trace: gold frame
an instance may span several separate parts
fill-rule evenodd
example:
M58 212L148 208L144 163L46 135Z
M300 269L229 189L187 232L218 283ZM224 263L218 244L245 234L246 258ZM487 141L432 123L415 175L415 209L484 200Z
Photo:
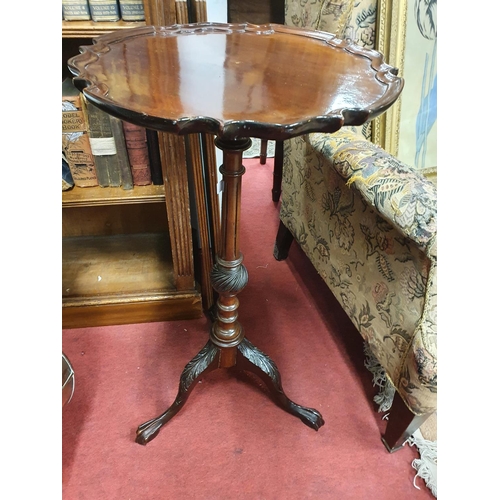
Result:
M390 65L399 69L399 77L404 75L404 60L407 18L407 0L377 0L377 23L375 49L384 55L384 60ZM401 107L401 98L399 98L387 111L372 122L372 142L379 145L392 155L397 156L399 145L399 131Z

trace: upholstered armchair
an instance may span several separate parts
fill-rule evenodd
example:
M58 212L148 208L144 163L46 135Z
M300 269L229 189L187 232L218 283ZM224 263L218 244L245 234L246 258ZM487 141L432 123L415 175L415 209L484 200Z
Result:
M437 256L437 189L435 183L425 177L422 172L403 163L370 140L370 127L358 128L344 128L334 134L315 133L285 141L281 191L280 226L276 241L275 256L279 261L287 257L289 247L295 240L306 254L356 327L395 392L383 441L389 451L396 451L437 408L437 331L436 326L437 304L436 276ZM325 2L312 0L286 0L285 5L285 23L330 32L340 37L347 35L360 45L372 47L375 41L377 3L373 0Z

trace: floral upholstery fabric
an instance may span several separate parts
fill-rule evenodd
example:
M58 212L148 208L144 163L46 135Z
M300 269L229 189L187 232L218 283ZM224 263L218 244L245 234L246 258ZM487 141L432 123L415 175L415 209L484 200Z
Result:
M285 25L318 30L330 33L340 38L349 38L362 47L371 48L375 47L377 0L285 0ZM369 122L359 129L368 140L371 136L371 128Z
M285 142L282 194L280 216L351 319L409 408L417 415L434 411L437 405L437 367L436 292L437 237L436 225L437 201L436 186L419 173L360 136L359 131L346 127L334 134L313 134Z
M353 322L408 407L416 414L430 413L437 409L437 294L436 271L437 263L436 186L416 170L398 160L370 142L370 124L359 127L345 127L334 134L312 134L285 141L280 218L293 235ZM285 0L285 24L329 32L341 38L349 38L361 46L374 49L377 20L377 0Z

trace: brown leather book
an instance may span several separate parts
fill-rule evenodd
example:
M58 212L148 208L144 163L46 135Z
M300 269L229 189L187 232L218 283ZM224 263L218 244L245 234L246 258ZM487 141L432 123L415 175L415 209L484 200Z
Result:
M116 157L119 167L121 182L121 187L126 190L133 189L133 178L127 150L125 136L124 137L123 121L116 117L109 115L113 134L117 151L117 157Z
M98 182L101 187L121 187L121 170L118 155L127 155L125 150L117 148L112 125L111 116L95 106L83 96L82 102L84 112L88 125L90 143L95 163Z
M151 172L147 142L146 129L143 127L124 121L123 124L123 128L130 166L131 168L134 185L138 186L143 185L148 185L152 183Z

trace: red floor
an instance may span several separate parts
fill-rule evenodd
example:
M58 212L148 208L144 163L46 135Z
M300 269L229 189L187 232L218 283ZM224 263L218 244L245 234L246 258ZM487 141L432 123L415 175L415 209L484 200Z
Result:
M249 340L273 358L279 368L285 393L298 404L314 407L321 412L326 424L316 432L279 408L254 383L219 369L200 380L185 406L146 447L133 442L137 425L162 413L174 400L182 368L207 342L209 322L205 319L161 323L67 330L62 335L63 349L75 369L76 390L72 401L63 410L63 500L188 500L241 500L365 499L390 500L434 498L419 477L413 486L414 472L410 462L419 455L415 448L407 446L392 455L386 451L379 437L385 424L374 408L371 374L365 369L362 339L304 255L294 243L287 261L277 262L272 256L279 206L271 201L272 160L262 167L257 159L244 161L248 171L243 178L241 247L249 274L249 284L240 294L239 317Z

